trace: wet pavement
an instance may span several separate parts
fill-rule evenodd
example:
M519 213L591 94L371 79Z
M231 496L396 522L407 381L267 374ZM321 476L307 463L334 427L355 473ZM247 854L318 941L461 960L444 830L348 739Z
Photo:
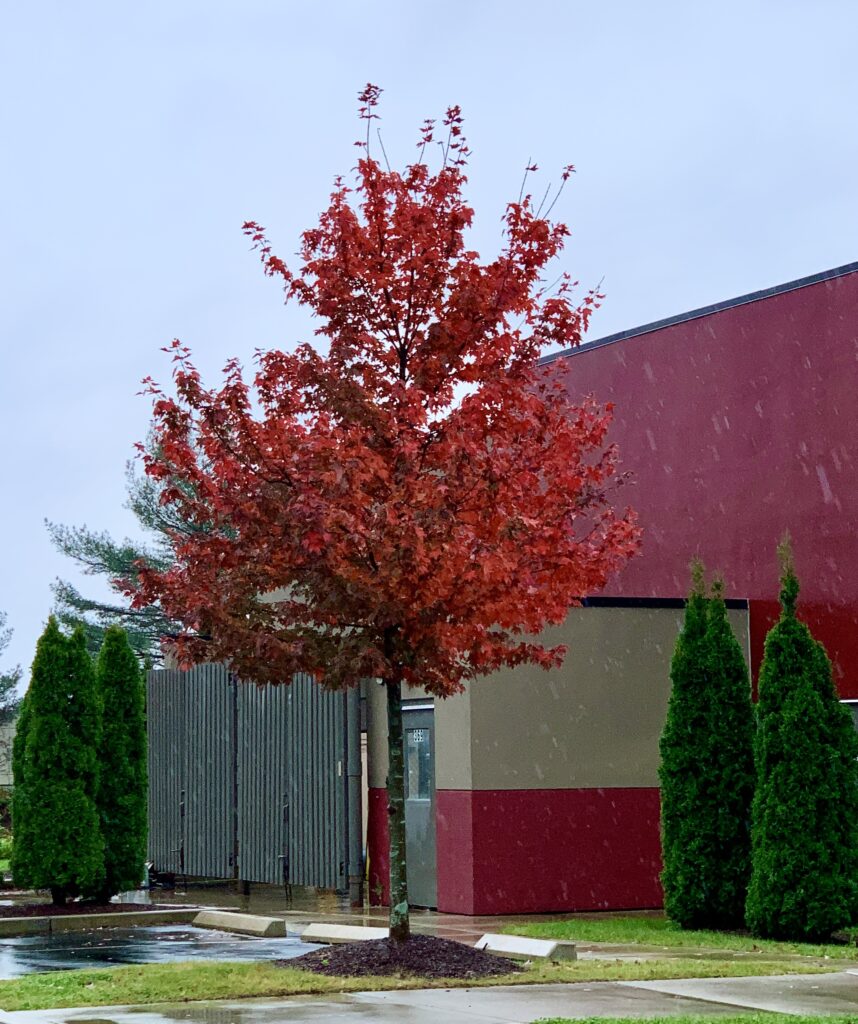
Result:
M205 1024L356 1024L376 1021L380 1024L516 1024L528 1024L538 1018L560 1016L579 1018L598 1016L629 1017L665 1016L690 1013L716 1017L752 1010L775 1011L797 1014L854 1014L858 1006L858 977L851 971L827 975L791 976L671 982L609 982L466 989L352 993L329 997L297 997L281 1000L248 1000L240 1002L207 1002L138 1007L101 1007L67 1010L0 1012L1 1024L178 1024L182 1022Z
M285 919L288 932L298 933L308 924L315 922L386 927L388 923L387 907L351 906L346 895L295 887L289 894L280 886L254 884L248 896L239 894L234 884L194 886L182 889L122 894L122 899L143 902L148 899L159 904L186 906L190 903ZM801 962L826 967L831 965L827 957L813 958L801 954L773 953L767 950L730 951L719 948L670 947L637 943L613 944L580 941L576 943L579 960L645 960L682 959L755 961ZM508 926L519 923L549 922L574 918L593 919L616 917L616 912L586 912L575 915L568 913L495 916L473 916L453 914L411 907L412 931L473 944L484 934L501 932ZM663 911L622 911L622 917L662 917ZM855 958L840 964L844 969L858 967L858 949Z
M0 939L0 979L8 979L31 973L84 968L112 967L125 964L146 964L198 960L261 961L295 957L320 947L301 942L297 937L275 938L260 938L185 926L166 925L128 928L106 928L83 932L70 932Z
M298 935L306 925L315 922L386 927L388 922L387 907L351 906L347 896L326 891L296 887L287 892L282 886L253 884L248 895L240 893L233 882L195 884L170 890L160 889L122 893L118 898L124 902L231 910L284 919L289 935ZM797 961L826 967L831 965L828 958L812 958L800 954L774 953L766 950L730 951L718 948L667 947L659 945L577 942L578 957L582 960L659 960L676 958L705 960L776 961L788 964ZM508 925L568 919L573 916L592 919L617 916L609 912L597 912L498 916L472 916L446 913L411 907L412 931L473 944L484 934L503 931ZM265 959L265 955L250 955L250 949L234 956L240 936L230 936L225 952L210 954L228 959ZM661 911L626 911L622 917L662 917ZM0 901L0 905L34 901L30 892ZM110 960L98 966L108 966L119 963L161 962L161 956L150 960ZM855 961L841 961L842 969L858 967L857 950ZM3 944L0 940L0 977L13 976L3 973ZM69 962L62 966L97 966L88 960L85 964ZM277 955L298 955L306 947L296 948L294 953ZM207 954L190 952L188 958ZM173 925L166 928L171 931L181 927ZM169 960L181 959L171 954Z
M281 886L253 884L248 895L240 894L233 883L219 885L191 886L174 890L153 890L149 893L122 893L123 900L142 902L147 900L164 905L183 905L194 904L286 919L288 930L297 931L304 925L315 922L387 927L389 908L364 905L352 908L347 896L294 886L289 893ZM472 916L410 907L411 925L415 932L456 940L472 944L485 933L502 931L507 925L569 919L570 913L493 916ZM625 912L623 916L661 916L661 911ZM579 915L585 917L613 916L597 913Z

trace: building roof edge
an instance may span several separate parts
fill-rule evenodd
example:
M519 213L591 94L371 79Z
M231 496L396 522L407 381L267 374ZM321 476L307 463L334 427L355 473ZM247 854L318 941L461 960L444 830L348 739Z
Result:
M576 355L597 348L612 344L733 308L842 277L858 271L858 261L822 272L689 311L587 342L579 346L547 354L540 359L540 364L547 364L559 358Z

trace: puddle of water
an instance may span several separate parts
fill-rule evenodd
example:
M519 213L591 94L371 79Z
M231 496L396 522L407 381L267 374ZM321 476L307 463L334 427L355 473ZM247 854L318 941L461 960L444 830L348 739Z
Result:
M301 997L287 1008L279 1001L249 999L239 1003L204 1003L130 1007L117 1012L112 1017L98 1016L98 1011L69 1011L67 1016L61 1016L63 1011L51 1011L51 1021L61 1021L65 1024L283 1024L288 1020L301 1024L311 1022L321 1024L332 1020L332 1005L336 1004L336 1020L363 1020L377 1024L381 1021L389 1021L393 1024L402 1024L404 1006L389 1007L355 1002L349 996L330 994L321 999L312 997ZM428 1019L421 1015L419 1021Z
M318 947L301 942L298 938L256 938L211 930L164 925L151 927L121 928L0 939L0 979L8 979L35 972L116 966L124 964L164 963L191 960L262 961L295 957Z

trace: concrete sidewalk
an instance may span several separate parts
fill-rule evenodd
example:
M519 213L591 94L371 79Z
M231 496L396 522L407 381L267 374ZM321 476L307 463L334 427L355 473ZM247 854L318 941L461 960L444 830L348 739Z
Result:
M210 1024L353 1024L371 1022L382 1024L515 1024L527 1024L541 1017L636 1016L644 1017L691 1013L715 1016L760 1010L799 1014L842 1014L858 1012L858 971L843 971L836 974L653 982L607 982L564 985L509 986L477 989L431 990L345 994L334 997L296 997L287 999L189 1003L140 1007L109 1007L0 1013L2 1024L176 1024L183 1021Z

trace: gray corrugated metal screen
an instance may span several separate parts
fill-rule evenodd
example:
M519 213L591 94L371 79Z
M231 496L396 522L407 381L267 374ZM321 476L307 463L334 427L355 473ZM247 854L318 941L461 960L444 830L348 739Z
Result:
M249 881L293 884L344 889L348 878L348 821L360 823L359 806L348 816L346 774L347 738L347 703L358 701L358 694L327 693L308 676L296 676L291 686L262 686L237 682L222 665L202 665L188 672L152 671L148 675L150 759L150 856L157 869L207 877L238 877ZM359 731L350 741L359 747Z
M347 871L346 786L346 698L343 693L325 693L306 675L294 683L290 694L289 735L287 741L290 792L289 841L290 876L297 885L319 884L309 880L316 877L324 878L323 888L345 888Z
M233 870L233 758L232 691L229 674L222 664L205 664L188 671L152 671L148 674L147 715L149 743L149 857L159 870L205 877L231 877Z
M147 710L149 793L149 828L148 837L149 857L161 872L181 872L182 824L180 811L185 774L185 761L187 745L185 736L184 687L181 673L175 671L149 671L147 678Z
M185 781L185 853L184 874L203 877L228 877L232 874L234 861L233 821L234 807L232 774L233 770L233 704L231 680L224 665L212 664L197 667L185 682L186 701L185 706L187 763Z
M259 687L241 683L238 693L239 858L241 877L250 881L282 882L326 888L345 888L346 880L347 839L344 771L346 695L326 692L308 676L298 675L289 687Z
M237 777L239 814L238 819L238 838L241 877L249 881L266 882L285 882L283 858L286 854L285 810L288 800L288 785L286 739L286 711L291 687L258 687L247 683L238 685L238 750Z

